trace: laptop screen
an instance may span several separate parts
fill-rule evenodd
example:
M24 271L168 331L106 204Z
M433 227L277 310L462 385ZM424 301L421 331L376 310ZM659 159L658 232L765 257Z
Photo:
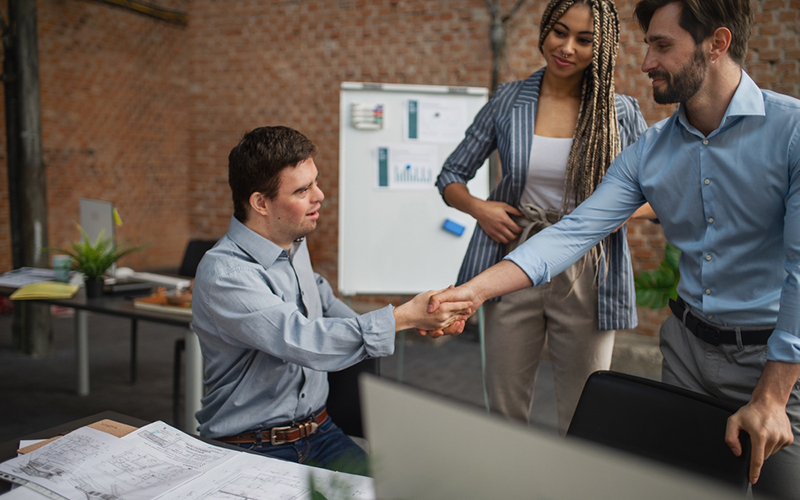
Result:
M377 499L454 499L520 498L548 500L609 499L619 500L702 499L708 500L736 498L737 494L724 486L636 457L588 443L569 441L487 414L483 411L387 380L364 374L359 380L366 436L369 442L372 474L375 479Z

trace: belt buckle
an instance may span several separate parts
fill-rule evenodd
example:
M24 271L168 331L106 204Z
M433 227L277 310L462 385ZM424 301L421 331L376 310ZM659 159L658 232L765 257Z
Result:
M277 432L285 432L290 430L293 428L290 426L285 426L283 427L273 427L270 431L270 444L274 446L284 444L289 441L286 439L278 440L276 436Z

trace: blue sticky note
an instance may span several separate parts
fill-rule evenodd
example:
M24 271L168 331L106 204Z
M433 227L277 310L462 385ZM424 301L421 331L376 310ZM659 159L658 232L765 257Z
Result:
M446 219L443 225L443 229L456 235L457 236L461 236L464 232L465 226L457 223L449 219Z

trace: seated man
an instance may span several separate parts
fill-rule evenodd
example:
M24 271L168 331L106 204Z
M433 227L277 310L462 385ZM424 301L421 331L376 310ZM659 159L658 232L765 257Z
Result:
M327 371L341 370L369 357L387 356L393 354L395 332L406 329L461 331L470 303L459 302L433 314L427 313L429 291L396 308L390 306L359 316L335 296L329 283L313 271L304 237L315 229L324 195L317 184L318 174L313 158L316 148L307 137L287 127L262 127L247 133L229 155L229 180L235 209L227 234L204 256L197 270L193 296L193 328L199 338L204 358L207 393L197 417L201 435L288 460L357 473L366 473L366 454L328 418L325 407L328 394Z

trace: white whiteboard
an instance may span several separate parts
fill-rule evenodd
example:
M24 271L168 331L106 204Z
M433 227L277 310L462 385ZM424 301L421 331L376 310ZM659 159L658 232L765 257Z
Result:
M454 283L475 224L471 217L445 204L434 184L445 160L463 138L464 133L488 98L488 89L479 88L342 82L340 96L340 144L338 281L340 293L344 295L369 294L414 294ZM471 194L485 199L489 193L488 161L468 185ZM460 237L442 228L447 219L465 227ZM408 175L397 174L397 162L407 162ZM383 114L375 120L354 118L361 113L374 116ZM432 176L425 168L435 164Z

